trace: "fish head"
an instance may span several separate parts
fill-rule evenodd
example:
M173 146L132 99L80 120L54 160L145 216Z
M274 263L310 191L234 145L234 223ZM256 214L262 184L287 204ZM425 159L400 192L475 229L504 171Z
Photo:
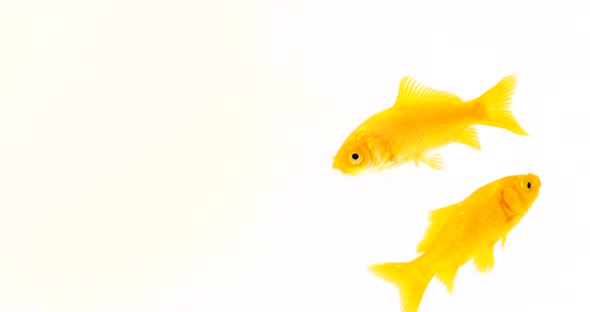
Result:
M382 168L384 164L384 157L387 153L386 145L377 137L373 135L360 135L352 133L342 145L333 159L333 168L339 170L344 174L354 176L375 172Z
M512 176L506 178L506 182L502 190L502 198L504 205L502 205L506 211L512 214L522 216L527 213L529 209L537 198L538 196L541 185L541 180L537 175L530 173L529 174Z

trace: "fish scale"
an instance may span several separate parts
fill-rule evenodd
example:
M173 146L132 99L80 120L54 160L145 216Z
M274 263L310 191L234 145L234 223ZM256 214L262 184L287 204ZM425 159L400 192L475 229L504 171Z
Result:
M503 245L508 234L520 221L536 200L541 186L541 179L536 175L530 173L505 177L482 186L461 202L432 211L429 216L429 226L422 240L417 247L417 252L422 254L410 262L388 263L374 265L370 267L371 272L377 276L396 285L400 292L400 304L403 312L416 312L430 280L435 276L446 286L448 292L452 293L455 277L459 268L472 259L476 269L480 272L492 271L494 264L494 246L501 238Z
M349 135L334 157L333 168L351 176L384 171L411 161L420 161L435 169L443 169L442 158L438 155L429 152L454 142L461 143L479 150L480 145L476 130L471 126L480 125L491 126L505 129L519 135L527 135L515 119L510 109L512 98L516 84L516 75L511 75L504 78L493 87L477 98L470 101L463 101L454 94L427 87L407 76L402 79L397 98L394 105L368 118Z

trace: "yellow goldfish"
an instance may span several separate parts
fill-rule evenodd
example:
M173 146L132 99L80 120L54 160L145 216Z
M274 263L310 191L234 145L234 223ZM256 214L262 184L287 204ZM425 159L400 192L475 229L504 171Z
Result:
M376 276L393 283L399 288L402 312L416 312L418 308L425 290L434 275L445 285L450 294L453 289L455 276L459 268L471 259L479 272L487 272L492 270L494 263L493 249L496 242L501 239L503 249L507 235L526 213L537 198L541 184L540 177L530 173L525 175L508 176L485 185L474 192L462 202L432 211L429 216L430 224L424 237L417 247L417 252L422 254L412 261L403 263L388 263L373 265L369 268Z
M432 150L446 145L452 142L458 142L479 150L480 146L477 132L473 125L487 125L506 129L518 135L527 135L513 116L510 107L516 83L516 75L511 75L504 78L492 88L476 99L469 101L462 101L457 95L427 87L407 76L401 80L398 95L394 105L368 118L350 134L333 158L333 168L349 175L356 175L380 171L401 165L413 160L417 167L420 161L435 169L443 169L443 162L439 153L427 153Z

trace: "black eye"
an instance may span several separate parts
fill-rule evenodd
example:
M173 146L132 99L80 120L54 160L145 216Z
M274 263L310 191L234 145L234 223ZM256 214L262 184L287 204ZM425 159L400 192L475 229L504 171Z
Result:
M527 189L530 189L531 187L531 183L529 182L527 182Z
M361 153L353 151L351 152L349 152L348 157L349 161L353 164L356 165L360 164L363 160L363 156L362 153Z

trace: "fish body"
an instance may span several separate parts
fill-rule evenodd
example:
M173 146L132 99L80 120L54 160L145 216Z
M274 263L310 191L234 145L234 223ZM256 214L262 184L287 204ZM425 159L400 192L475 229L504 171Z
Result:
M385 263L371 266L370 271L377 276L398 286L400 293L400 303L403 312L416 312L418 308L425 290L430 281L435 275L446 287L449 293L453 291L454 280L459 268L471 259L479 272L490 272L494 264L494 246L501 238L503 248L508 234L527 212L537 197L541 184L540 178L532 173L505 177L490 183L478 189L463 201L431 212L429 218L430 224L422 241L418 244L417 252L422 254L412 261L403 263Z
M453 142L458 142L479 150L480 145L475 125L485 125L503 128L520 135L527 135L513 116L510 107L516 83L516 75L511 75L504 78L492 88L476 99L468 101L464 101L454 94L427 87L407 76L401 80L398 96L394 105L368 118L350 134L334 157L333 168L349 175L356 175L382 171L412 161L418 166L420 161L435 169L443 169L443 162L441 156L429 152Z

